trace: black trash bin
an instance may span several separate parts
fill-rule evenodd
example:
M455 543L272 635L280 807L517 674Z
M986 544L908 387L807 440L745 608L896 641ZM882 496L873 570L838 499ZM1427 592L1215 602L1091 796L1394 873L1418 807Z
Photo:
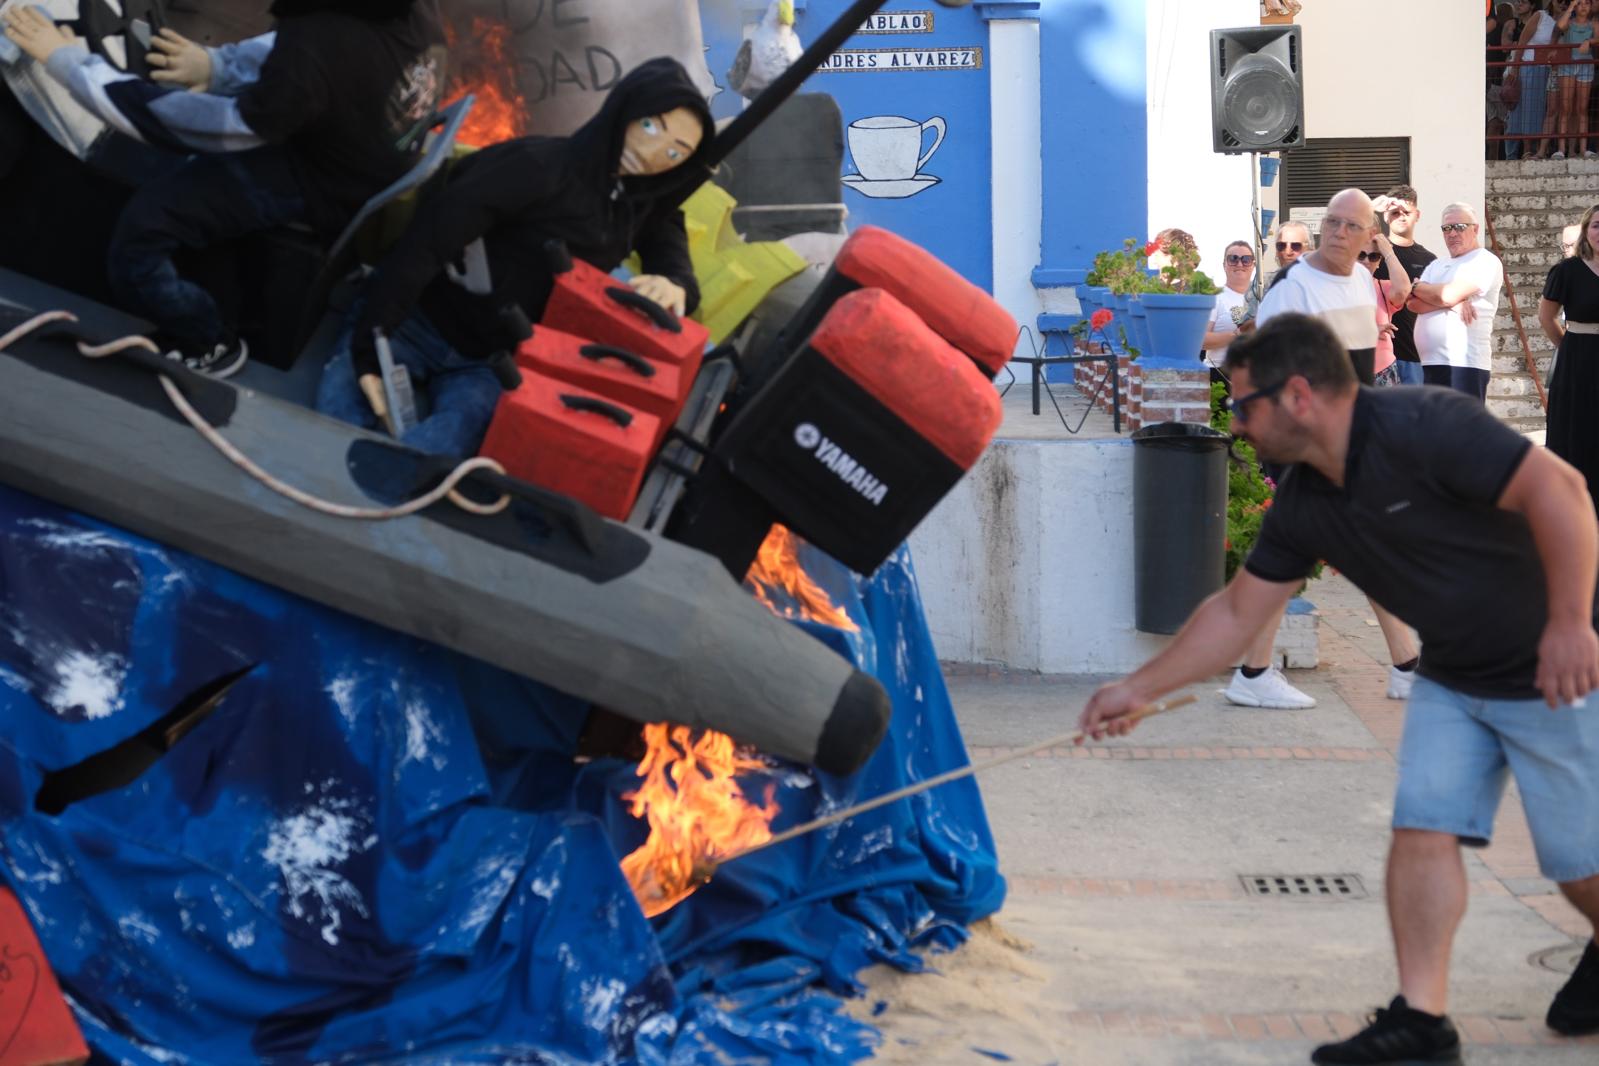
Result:
M1174 634L1206 597L1219 590L1224 584L1227 490L1226 461L1230 435L1198 423L1164 422L1138 429L1130 436L1134 443L1134 522L1135 626L1140 632Z

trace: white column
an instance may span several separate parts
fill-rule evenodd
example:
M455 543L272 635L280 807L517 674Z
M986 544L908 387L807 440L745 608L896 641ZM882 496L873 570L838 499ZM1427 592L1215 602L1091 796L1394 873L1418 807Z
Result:
M1040 45L1038 12L1019 5L988 4L985 15L989 20L989 61L991 88L993 270L995 298L1018 322L1036 330L1036 319L1042 307L1031 277L1041 258L1042 192Z

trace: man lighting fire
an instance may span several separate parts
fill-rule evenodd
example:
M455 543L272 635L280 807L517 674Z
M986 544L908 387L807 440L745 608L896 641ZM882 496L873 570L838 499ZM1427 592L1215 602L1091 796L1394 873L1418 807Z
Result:
M1594 613L1599 531L1583 477L1563 461L1501 424L1471 398L1440 388L1375 390L1359 386L1345 349L1327 327L1309 316L1286 313L1230 346L1225 364L1233 385L1233 428L1267 460L1289 464L1254 550L1229 586L1202 604L1168 648L1126 679L1099 688L1081 717L1083 730L1097 738L1131 730L1130 711L1177 687L1210 676L1235 660L1266 620L1288 600L1319 558L1324 559L1419 632L1424 650L1406 710L1386 896L1398 961L1399 993L1363 1032L1314 1053L1317 1064L1460 1063L1459 1037L1446 1015L1451 942L1465 911L1468 888L1459 845L1487 845L1508 768L1518 784L1542 871L1599 931L1599 700L1599 644ZM1548 1009L1547 1025L1566 1035L1599 1031L1599 945L1590 940L1576 972Z

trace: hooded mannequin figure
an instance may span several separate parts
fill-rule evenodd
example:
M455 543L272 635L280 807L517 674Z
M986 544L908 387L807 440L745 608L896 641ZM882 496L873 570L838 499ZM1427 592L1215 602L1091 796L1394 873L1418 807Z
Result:
M544 245L562 240L572 255L608 272L636 250L644 272L630 281L638 292L681 315L699 303L679 202L683 192L706 181L710 171L701 161L715 132L708 107L683 66L671 58L655 58L632 70L610 91L599 113L569 137L528 136L494 145L465 158L452 170L446 186L423 203L404 235L378 266L346 336L329 363L318 394L318 410L369 429L379 424L374 405L379 396L374 330L390 338L394 359L428 389L433 412L400 438L407 444L431 453L461 458L476 453L502 390L486 361L509 346L499 312L513 304L537 322L554 284Z
M192 368L225 377L245 362L245 344L228 329L211 294L179 275L172 256L181 248L201 248L288 223L305 222L326 236L337 234L366 200L405 173L413 159L397 146L402 135L435 110L443 83L443 39L432 0L275 0L275 31L220 49L201 49L168 30L154 41L155 83L134 77L92 54L31 5L7 10L5 33L102 120L125 135L186 155L200 153L167 177L139 189L118 220L108 259L109 280L121 303L155 321ZM197 56L204 64L205 78L179 72L177 59Z

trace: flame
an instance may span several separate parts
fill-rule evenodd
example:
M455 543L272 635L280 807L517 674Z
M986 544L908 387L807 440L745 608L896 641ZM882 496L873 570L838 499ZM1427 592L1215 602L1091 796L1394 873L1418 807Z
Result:
M453 23L446 25L446 39L451 58L451 72L446 97L452 101L468 93L476 95L474 105L457 138L460 144L480 147L511 139L528 132L527 105L517 85L516 65L511 48L511 29L505 23L474 15L469 34L464 41Z
M706 730L696 741L689 727L653 724L644 726L646 753L636 772L643 784L621 798L630 802L632 816L646 818L651 830L644 844L621 860L621 868L648 918L670 909L708 880L718 862L771 839L770 823L780 809L773 799L774 786L769 785L762 805L750 804L734 779L736 772L766 768L760 760L738 755L730 736Z
M773 524L744 580L758 600L779 615L823 623L850 632L860 630L843 608L834 604L828 595L804 570L798 559L798 548L803 541L782 524ZM773 593L780 593L796 606L781 608L773 597Z

